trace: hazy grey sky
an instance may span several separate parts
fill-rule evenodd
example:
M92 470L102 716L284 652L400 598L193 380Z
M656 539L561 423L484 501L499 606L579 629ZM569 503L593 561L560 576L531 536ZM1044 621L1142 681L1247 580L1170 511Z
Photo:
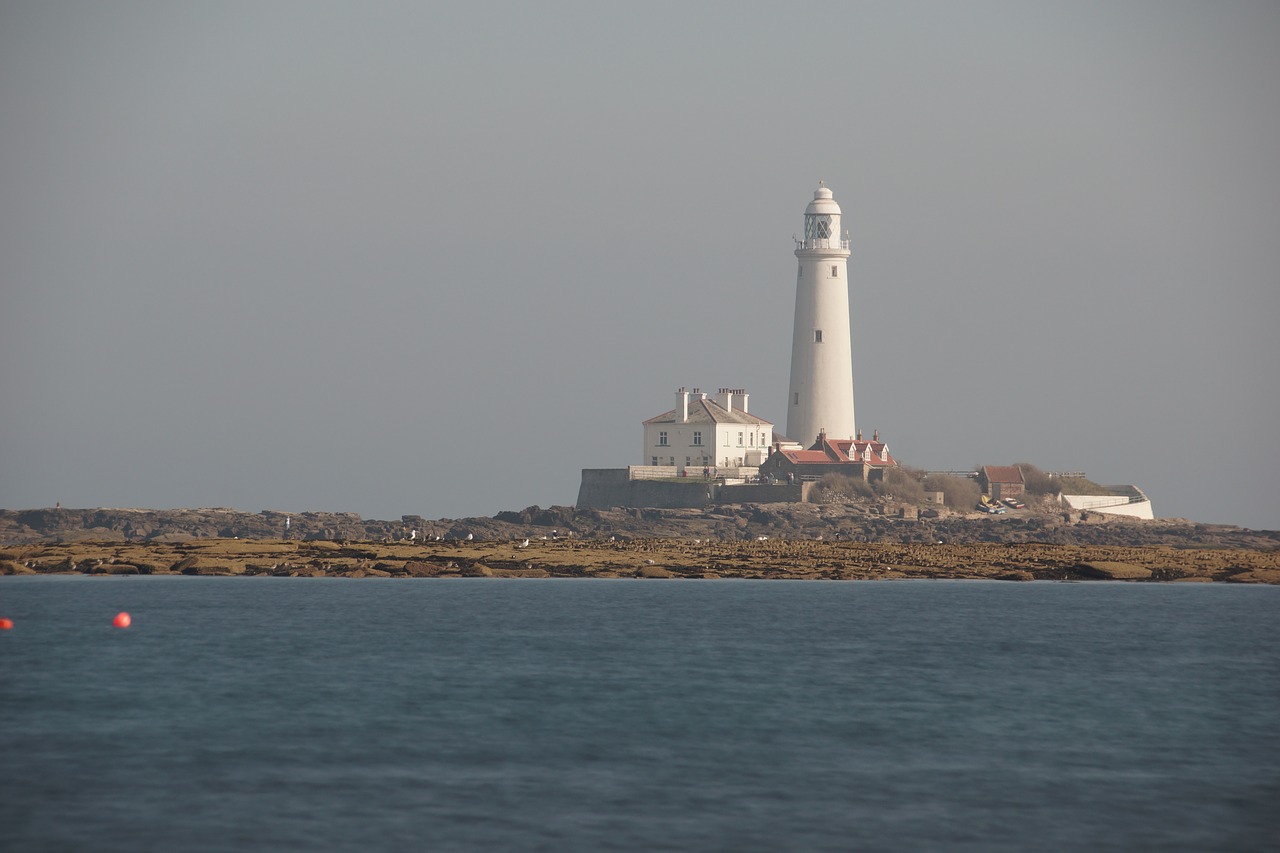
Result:
M1159 515L1280 528L1280 393L1280 3L1033 2L766 4L162 2L0 4L0 506L123 506L356 511L368 517L461 516L575 501L580 469L640 463L641 421L669 408L676 386L747 387L754 411L784 428L795 272L792 239L819 178L833 188L855 245L850 267L857 416L862 430L879 429L901 461L930 469L1026 461L1146 488Z

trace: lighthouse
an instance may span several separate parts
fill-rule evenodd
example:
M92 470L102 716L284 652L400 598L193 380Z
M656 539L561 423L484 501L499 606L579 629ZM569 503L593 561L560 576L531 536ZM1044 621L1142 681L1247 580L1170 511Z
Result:
M804 214L804 238L796 238L797 281L786 436L808 448L823 431L829 439L855 439L854 402L847 267L850 252L847 232L841 232L841 210L830 189L821 182Z

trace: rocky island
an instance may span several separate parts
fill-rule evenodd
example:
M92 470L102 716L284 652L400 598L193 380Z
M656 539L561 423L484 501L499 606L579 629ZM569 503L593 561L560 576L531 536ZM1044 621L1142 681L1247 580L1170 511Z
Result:
M1030 511L998 517L894 518L875 505L790 503L717 507L714 511L670 509L580 510L568 507L529 508L488 518L376 521L345 513L249 513L226 509L168 510L96 509L0 510L0 573L176 574L341 577L579 577L820 579L975 578L1010 580L1085 580L1280 583L1280 533L1165 519L1153 521L1116 520L1095 514Z

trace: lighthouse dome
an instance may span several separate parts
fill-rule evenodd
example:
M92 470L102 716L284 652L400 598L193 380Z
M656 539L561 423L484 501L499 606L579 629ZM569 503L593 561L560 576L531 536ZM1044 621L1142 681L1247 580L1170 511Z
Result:
M806 208L805 215L839 215L841 210L838 204L834 200L832 191L820 182L819 188L815 190L813 199Z

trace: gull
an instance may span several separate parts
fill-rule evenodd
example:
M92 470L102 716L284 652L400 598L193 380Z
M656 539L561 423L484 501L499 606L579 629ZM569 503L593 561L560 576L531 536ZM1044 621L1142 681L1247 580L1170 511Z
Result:
M468 533L465 537L465 541L473 541L473 535L472 533Z
M528 547L531 541L526 537L518 547L523 548Z

